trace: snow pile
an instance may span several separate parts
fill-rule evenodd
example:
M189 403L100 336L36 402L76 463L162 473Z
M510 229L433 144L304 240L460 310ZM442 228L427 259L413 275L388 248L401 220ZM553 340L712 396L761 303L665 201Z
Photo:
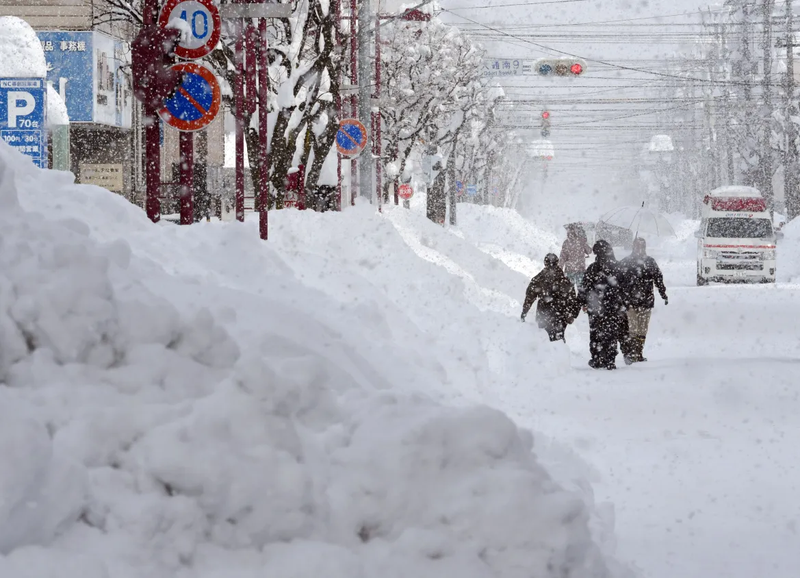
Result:
M557 234L538 227L515 211L507 208L487 207L470 204L458 204L458 225L465 238L487 253L500 260L512 269L531 278L542 269L544 256L550 252L560 254L561 245L566 235L563 229L558 233L563 233L560 238Z
M791 221L787 222L783 228L784 238L777 242L777 255L778 265L777 274L779 282L783 282L800 283L800 219L796 218Z
M344 293L337 299L318 290L327 280L292 275L292 255L258 241L252 226L154 226L122 199L99 188L70 184L65 174L34 169L30 161L0 143L0 408L0 460L11 465L0 472L0 575L20 577L197 577L281 575L301 578L395 576L441 577L620 576L594 543L589 530L590 509L578 494L561 489L537 461L532 437L499 412L482 407L445 407L431 399L447 394L439 361L448 351L434 339L416 341L414 319L371 290L370 268L389 274L390 266L364 254L340 278L364 271L351 288L330 269L327 283ZM385 241L387 250L399 247L397 226L377 217L369 235L341 241L343 249ZM307 237L303 257L343 232L317 226L333 216L294 213L291 217L307 218L318 237ZM411 285L437 269L405 250L401 258ZM404 295L387 287L387 296L410 300L422 295ZM459 375L465 376L485 362L479 358ZM443 297L430 294L428 307L432 311ZM320 252L315 266L325 270L325 253ZM396 342L410 357L395 358ZM465 307L460 295L451 308Z
M59 93L53 88L52 84L48 84L47 89L47 112L46 116L48 128L69 125L70 121L66 104Z
M33 28L26 22L19 18L11 16L0 16L0 77L11 78L46 78L47 65L41 44Z

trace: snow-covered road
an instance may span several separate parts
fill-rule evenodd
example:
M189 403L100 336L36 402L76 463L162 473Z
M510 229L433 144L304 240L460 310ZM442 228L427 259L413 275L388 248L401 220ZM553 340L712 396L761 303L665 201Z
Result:
M569 334L572 372L549 387L502 395L501 405L522 423L571 445L597 470L596 498L615 504L619 555L640 567L647 578L752 578L758 576L793 578L800 572L800 471L797 448L800 437L800 348L795 324L800 317L800 285L754 286L670 287L670 304L666 308L658 301L646 353L650 362L612 372L596 372L586 367L588 328L584 317Z
M33 338L27 342L6 322L6 364L11 387L4 388L6 453L58 473L50 454L73 463L75 488L67 492L63 475L42 478L60 484L57 500L40 501L41 517L20 528L13 519L39 490L21 470L0 470L0 498L17 507L1 511L0 576L55 578L78 553L87 557L81 577L114 578L290 575L298 578L376 576L557 576L628 578L615 559L637 566L642 578L796 578L800 574L799 401L798 397L800 285L694 287L694 224L684 220L677 239L651 248L665 272L671 304L657 303L646 350L650 362L612 372L589 370L586 316L567 330L567 345L551 343L534 323L519 323L520 299L545 254L561 245L556 231L530 223L513 211L468 205L459 208L459 228L441 228L426 219L418 198L409 210L359 205L340 214L282 211L272 215L269 245L258 242L257 223L152 226L138 209L100 188L73 186L68 175L21 169L18 178L0 175L6 245L0 244L7 282L6 318L17 317ZM533 432L533 443L497 412L472 408L477 403L493 405ZM800 255L800 230L787 233L786 249ZM553 566L552 555L576 558L579 563ZM31 414L30 423L11 419L20 408ZM378 540L364 539L372 527L386 533ZM29 343L49 344L32 353Z

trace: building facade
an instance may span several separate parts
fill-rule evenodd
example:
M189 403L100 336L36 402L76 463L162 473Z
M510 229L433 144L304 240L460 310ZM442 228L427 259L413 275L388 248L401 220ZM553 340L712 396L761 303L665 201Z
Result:
M36 30L44 50L48 69L47 80L65 101L70 119L71 169L78 182L98 185L123 195L136 204L144 205L144 182L142 114L140 104L133 96L130 74L131 43L136 31L135 27L123 20L109 21L110 10L103 0L1 0L0 16L17 16L26 21ZM178 165L178 132L162 125L162 195L165 213L170 211L177 188L171 184ZM223 167L224 122L217 120L209 126L207 134L198 139L197 161L202 175L214 172L213 167ZM207 182L203 179L196 186L205 187Z

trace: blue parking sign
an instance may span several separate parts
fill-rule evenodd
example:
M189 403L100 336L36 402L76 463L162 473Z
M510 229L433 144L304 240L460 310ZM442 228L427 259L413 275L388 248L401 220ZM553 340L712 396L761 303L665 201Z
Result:
M0 138L18 151L32 158L35 164L42 168L47 168L48 162L46 147L45 116L46 90L44 79L30 78L22 79L0 79Z

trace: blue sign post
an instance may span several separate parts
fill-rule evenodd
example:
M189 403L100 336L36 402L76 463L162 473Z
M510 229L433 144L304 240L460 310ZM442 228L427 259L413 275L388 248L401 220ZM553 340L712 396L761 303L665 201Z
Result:
M32 158L35 164L41 168L47 168L48 162L46 147L45 119L46 109L46 90L44 79L29 78L25 79L0 79L0 138L18 151Z
M367 131L363 124L356 119L344 119L340 121L339 129L336 136L336 141L337 151L343 156L354 157L361 153L367 143Z

